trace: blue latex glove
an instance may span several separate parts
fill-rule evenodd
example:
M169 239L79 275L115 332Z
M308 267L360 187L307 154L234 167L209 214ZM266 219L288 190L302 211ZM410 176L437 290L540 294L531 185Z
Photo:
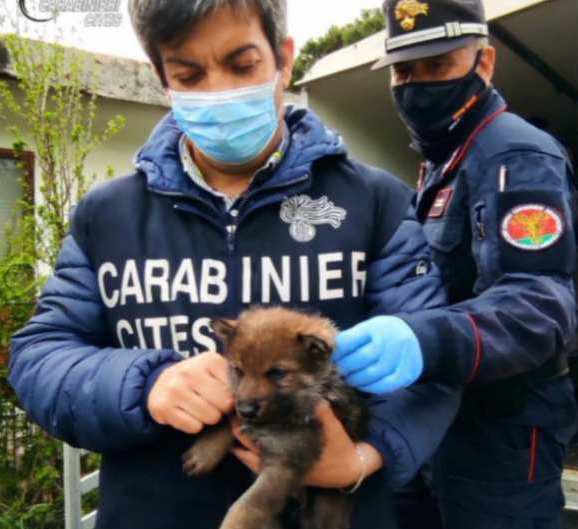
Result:
M414 333L404 320L391 316L378 316L363 322L339 334L336 339L337 347L333 354L333 360L349 384L365 392L376 394L388 394L411 385L421 376L424 367L422 351L418 340Z

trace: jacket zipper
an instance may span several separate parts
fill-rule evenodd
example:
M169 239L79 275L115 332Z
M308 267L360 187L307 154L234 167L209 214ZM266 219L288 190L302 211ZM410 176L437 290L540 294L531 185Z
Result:
M231 223L226 228L226 233L227 247L230 255L234 254L235 249L236 237L235 237L237 229L237 223Z
M290 187L296 185L305 181L311 177L310 173L306 173L306 174L300 177L294 179L290 181L265 188L259 189L254 190L246 195L241 201L239 205L239 210L251 199L255 196L261 192L281 189L286 187ZM251 213L260 208L256 207L255 208L249 209L243 217L244 221L249 215Z
M255 195L264 190L259 189L249 193L240 201L239 205L228 212L228 216L232 218L225 228L226 241L228 253L231 282L230 287L233 294L233 304L236 308L238 313L242 307L241 295L238 291L240 269L235 258L236 244L236 237L240 223L240 213L245 204ZM268 187L267 191L295 185L306 180L311 175L307 174L289 182ZM251 213L259 208L255 208L248 211L243 217L244 221Z
M227 222L224 228L228 260L229 260L230 281L229 285L232 295L230 306L234 308L235 315L241 310L242 306L241 294L237 291L239 282L238 277L240 272L238 264L235 259L236 243L236 237L240 222L240 213L241 209L249 200L259 193L264 191L277 190L285 187L289 187L305 181L311 176L308 173L300 177L284 183L268 187L265 189L257 189L247 194L241 201L238 206L234 208L227 213ZM173 197L178 197L192 201L196 200L212 208L212 205L202 200L190 197L178 192L173 193L154 190L153 192L163 195ZM223 225L217 223L214 219L204 215L200 215L207 220L223 229ZM174 204L176 210L184 211L190 214L196 214L184 207ZM249 210L243 218L244 220L250 213L259 208L254 208L253 210Z

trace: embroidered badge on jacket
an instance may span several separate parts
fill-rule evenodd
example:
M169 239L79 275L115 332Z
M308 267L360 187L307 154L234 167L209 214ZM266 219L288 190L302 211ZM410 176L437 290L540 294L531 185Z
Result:
M546 249L554 245L562 236L564 232L564 222L560 214L552 208L542 204L524 204L511 209L505 216L502 222L501 229L502 236L508 243L517 248L528 251L537 251Z
M429 12L429 4L420 2L419 0L401 0L396 6L395 10L396 20L400 22L400 26L406 31L411 31L415 28L416 22L416 18L420 15L428 16Z
M315 200L305 195L300 195L289 198L282 203L280 213L280 217L285 223L290 224L290 234L296 241L305 243L313 240L317 234L316 226L323 225L329 225L335 229L340 228L347 215L346 210L336 206L325 196L317 200Z

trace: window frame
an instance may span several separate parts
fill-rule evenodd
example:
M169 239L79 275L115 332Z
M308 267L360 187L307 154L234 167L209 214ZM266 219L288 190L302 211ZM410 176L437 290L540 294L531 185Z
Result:
M7 159L14 160L17 162L22 162L25 175L24 175L27 186L26 192L23 199L31 205L35 205L35 154L31 151L23 151L20 155L14 149L2 148L0 146L0 159Z

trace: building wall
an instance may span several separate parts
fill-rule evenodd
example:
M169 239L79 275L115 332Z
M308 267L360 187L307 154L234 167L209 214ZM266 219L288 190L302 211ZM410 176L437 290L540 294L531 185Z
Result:
M115 177L130 173L134 168L132 161L136 153L147 140L156 124L165 116L169 109L161 106L153 106L111 99L102 101L98 124L101 128L105 126L107 120L118 114L124 115L127 121L124 130L107 143L93 152L87 159L87 171L94 172L100 176L104 176L108 165L113 166Z
M113 168L115 177L127 174L133 170L133 157L139 149L147 140L156 124L169 112L170 108L157 105L135 103L117 99L99 98L95 130L102 131L106 126L106 122L118 114L124 115L126 119L126 126L122 131L106 143L95 149L88 157L86 161L86 174L96 174L99 180L105 179L108 165ZM14 139L0 120L0 148L11 148ZM285 101L289 104L306 106L305 94L293 94L287 93ZM26 131L26 125L18 121L17 125ZM36 163L35 173L37 177L40 173L40 169ZM25 138L27 142L32 143L30 136L26 134ZM13 87L15 82L9 81ZM34 150L31 144L29 149Z
M351 155L369 164L388 170L414 186L416 182L419 158L409 147L409 138L393 107L384 72L369 72L367 66L313 82L307 86L308 102L310 108L315 111L328 126L340 132L344 139Z
M86 159L85 172L87 176L96 175L97 183L106 179L109 165L113 170L114 177L118 177L131 173L134 169L133 162L134 156L147 140L155 126L171 109L167 107L146 103L138 103L104 97L99 97L94 131L103 132L108 121L119 113L126 118L126 126L122 131L107 142L95 149ZM0 160L0 233L11 220L17 201L22 197L21 188L18 180L21 175L16 169L12 160ZM34 152L31 135L26 133L28 125L20 121L11 120L0 119L0 149L11 149L14 139L6 125L16 125L25 132L24 140L29 144L25 149ZM306 106L305 93L297 94L286 93L286 103L295 105ZM35 163L35 204L41 204L39 179L41 170L36 158ZM9 78L8 82L16 94L20 98L14 81ZM0 256L5 249L0 239Z
M125 174L132 169L132 159L134 155L146 140L157 122L164 116L168 109L160 106L146 105L111 99L100 98L98 102L97 116L95 126L95 131L102 131L109 119L118 114L124 115L127 121L125 128L110 140L97 148L88 157L86 163L86 174L96 174L99 179L104 179L109 165L113 167L115 176ZM1 126L0 131L0 148L11 148L14 139L5 126ZM33 150L31 135L25 135L25 140L30 143L28 149ZM26 124L17 121L16 124L26 131ZM40 170L37 163L35 172L38 177Z
M101 132L105 129L107 121L117 114L123 115L126 119L126 126L122 131L107 142L95 149L87 158L85 166L85 172L87 176L96 175L97 182L105 179L110 165L116 177L130 173L134 167L132 161L136 152L145 143L153 128L169 110L161 106L156 106L102 98L98 102L95 131ZM14 171L13 165L7 159L0 167L0 182L4 184L0 189L0 234L13 217L13 212L17 202L22 197L18 190L20 183L13 181L20 177L20 171ZM18 125L23 131L27 131L27 125L19 121L4 121L0 120L0 148L12 149L14 138L4 125L7 122L11 125ZM41 171L37 158L35 161L35 203L40 205L41 201L39 178ZM24 139L28 144L25 150L35 151L30 135L26 133ZM4 245L0 243L0 256L5 250Z
M372 72L370 61L362 66L307 82L306 86L310 106L331 126L341 132L354 155L372 164L389 169L414 184L417 172L418 157L408 149L408 136L394 109L389 91L388 68ZM503 4L493 1L488 4L491 14L504 14L517 8L533 6L510 14L500 20L500 24L543 61L572 85L578 88L578 70L576 66L576 35L578 31L578 19L576 15L576 0L551 0L547 2L509 0ZM537 118L545 124L547 130L565 143L574 154L574 163L578 163L578 105L569 97L558 90L554 84L518 55L499 41L492 39L492 43L497 49L498 59L494 84L507 100L511 111L527 119ZM371 37L362 45L349 47L321 60L311 71L326 69L330 73L341 60L345 65L358 55L367 54L366 60L371 56ZM550 38L550 34L542 29L546 28L556 28L556 39Z

